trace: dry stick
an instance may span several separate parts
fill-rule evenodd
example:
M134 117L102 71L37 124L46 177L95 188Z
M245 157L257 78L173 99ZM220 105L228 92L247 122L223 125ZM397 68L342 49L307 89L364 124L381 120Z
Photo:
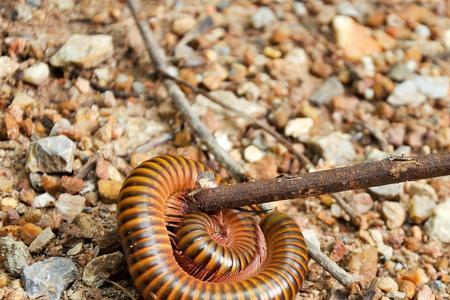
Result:
M195 132L207 145L216 157L230 172L239 181L243 181L244 177L240 167L221 149L207 129L198 118L191 110L188 102L184 95L177 85L173 80L164 80L164 83L171 96L174 103L187 118ZM147 24L138 20L137 13L139 0L128 0L128 4L137 25L143 38L148 52L158 72L162 73L166 73L165 57L154 36ZM337 265L329 258L318 249L314 247L309 250L310 255L319 263L334 277L340 282L345 285L349 282L355 282L349 279L353 277Z
M199 94L207 98L213 102L221 106L226 108L242 118L246 119L252 123L272 136L281 143L292 153L295 154L308 172L314 166L305 155L293 147L292 143L275 130L265 123L250 116L228 104L218 97L212 95L204 89L198 88L187 82L169 74L165 72L161 72L161 75L174 81L177 83L186 87L193 91L194 93Z
M165 79L164 84L174 104L186 118L189 124L201 141L205 143L209 150L214 154L215 158L225 166L233 177L234 178L239 181L244 181L246 178L241 166L229 156L227 152L220 146L204 124L203 124L199 118L192 110L189 103L184 94L179 87L173 80ZM139 20L137 14L139 10L139 1L133 0L129 0L128 4L134 19L139 29L148 53L157 71L163 73L167 73L167 68L165 55L162 48L159 45L153 33L147 23Z
M88 174L96 165L98 159L98 155L93 155L95 156L90 157L86 163L82 166L74 176L75 178L84 179Z
M266 180L249 182L233 185L225 185L212 189L206 189L193 193L190 206L191 210L214 211L226 208L235 208L247 205L270 202L307 196L313 196L389 184L413 180L417 180L441 176L450 175L450 153L440 153L414 157L390 157L380 161L369 162L342 168L338 168L305 174L294 178L282 177Z

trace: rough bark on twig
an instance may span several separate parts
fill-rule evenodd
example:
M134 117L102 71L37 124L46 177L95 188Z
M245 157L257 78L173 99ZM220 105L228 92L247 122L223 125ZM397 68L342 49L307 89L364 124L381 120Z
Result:
M228 208L235 208L248 205L309 196L334 193L342 191L378 186L406 181L423 179L441 176L450 175L450 153L440 153L414 157L390 157L380 161L369 162L351 166L315 172L291 178L283 177L261 181L249 182L233 185L224 185L217 188L201 190L192 194L191 210L212 211Z
M196 135L208 148L210 152L214 155L216 159L226 167L235 180L241 181L245 180L245 175L240 165L230 157L226 151L219 145L213 136L199 118L192 110L187 99L179 87L173 80L165 79L164 84L173 102L174 106L180 111L196 134ZM129 0L128 4L145 44L148 53L157 71L163 73L167 73L167 67L165 55L163 50L159 45L152 31L146 22L139 20L138 15L139 8L138 1L133 0Z

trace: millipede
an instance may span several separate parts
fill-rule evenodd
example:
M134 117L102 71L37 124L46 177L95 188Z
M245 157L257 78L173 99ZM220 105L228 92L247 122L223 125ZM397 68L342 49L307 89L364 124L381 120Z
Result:
M188 193L202 187L213 187L220 183L220 178L204 165L191 159L173 155L163 155L143 162L130 173L123 183L117 206L118 229L129 272L136 287L141 293L144 299L209 299L213 300L294 299L305 279L307 270L308 256L306 243L299 227L292 218L278 211L252 215L251 209L239 210L229 209L209 214L201 212L189 212Z

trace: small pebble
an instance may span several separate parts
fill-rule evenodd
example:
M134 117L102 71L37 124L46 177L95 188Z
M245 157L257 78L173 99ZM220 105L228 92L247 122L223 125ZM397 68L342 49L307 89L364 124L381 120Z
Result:
M384 201L382 205L382 210L384 217L385 218L387 227L390 229L401 227L404 222L406 218L406 214L405 210L401 204L397 202L388 201Z
M308 136L308 134L311 129L314 125L314 123L313 119L309 118L297 118L295 119L289 120L286 125L284 131L286 136L291 136L300 140L300 141Z
M49 76L50 72L49 68L47 64L43 62L39 62L39 63L33 65L24 70L24 75L23 79L24 81L32 84L38 86L42 84Z
M17 241L9 237L0 237L0 257L2 260L3 266L12 276L18 277L22 273L22 269L31 263L32 259L27 246L23 242Z
M259 148L253 145L250 145L244 149L244 156L245 160L251 163L256 162L263 158L265 155Z
M196 26L196 21L193 17L188 15L189 16L184 16L176 18L172 24L172 31L178 35L182 35L194 28L195 24Z
M49 226L42 231L39 234L31 243L29 247L30 252L33 253L42 252L40 251L44 250L55 237L55 235Z
M27 159L26 167L29 172L58 173L65 172L72 172L75 152L76 148L75 143L65 136L61 135L59 136L55 136L43 138L31 143Z
M84 207L85 203L85 198L81 196L77 195L71 195L66 193L62 193L58 198L55 205L57 212L61 215L63 219L69 222L73 221L77 215L81 213Z
M0 79L10 76L15 73L15 72L19 67L19 63L14 60L8 56L0 56L0 66L2 66L0 69Z
M393 292L398 291L399 286L398 285L396 281L393 278L389 277L382 277L378 279L377 285L382 291L387 292Z
M122 269L123 259L123 254L120 252L115 252L113 253L104 255L97 257L92 260L85 266L82 277L83 282L87 285L91 287L97 287L101 286L106 279L120 271Z
M436 238L442 242L446 243L450 243L450 200L448 200L440 204L435 207L433 216L426 222L425 227L428 234Z
M114 50L112 40L112 36L100 34L96 35L86 35L74 34L64 44L50 59L51 64L56 67L61 67L70 64L76 64L86 68L88 68L96 66L113 55Z
M47 193L43 193L35 197L32 201L32 202L31 206L35 208L44 208L53 206L55 204L56 200L53 196Z
M332 77L325 81L323 85L312 94L310 98L310 102L316 105L325 105L330 103L333 98L334 97L343 95L344 91L344 88L342 84L338 79L337 77Z
M45 299L53 300L57 300L61 299L62 293L76 278L76 266L70 259L59 257L52 257L33 264L23 269L22 281L25 289L29 297L33 299L41 297L45 297Z
M115 203L118 199L119 193L122 185L121 181L108 180L104 180L102 179L97 182L98 189L100 198L104 203L109 203L107 204Z
M267 26L272 24L275 20L276 19L275 15L269 7L260 7L256 12L251 18L251 22L252 26L256 29L260 29Z

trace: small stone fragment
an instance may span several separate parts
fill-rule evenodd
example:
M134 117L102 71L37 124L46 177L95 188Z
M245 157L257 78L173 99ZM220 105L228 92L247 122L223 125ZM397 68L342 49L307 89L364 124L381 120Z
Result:
M291 136L300 140L300 141L308 136L309 131L313 127L314 123L313 119L309 118L297 118L288 121L285 127L285 135L290 136Z
M370 187L369 190L372 193L378 196L379 197L390 200L397 200L402 195L404 186L404 183L394 183L396 184L392 184L375 187Z
M251 18L251 22L252 26L256 29L260 29L267 26L272 24L275 20L276 19L275 15L269 7L260 7L256 12Z
M398 299L400 300L405 299L405 293L398 291L394 291L387 293L386 296L387 297L390 299Z
M85 68L95 67L105 60L109 58L113 55L114 50L111 36L102 34L94 35L84 35L76 34L71 36L61 48L50 58L50 62L53 66L58 67L73 63L81 66Z
M185 15L187 16L183 16L176 18L172 24L172 31L177 34L182 35L194 28L196 24L196 23L195 19L191 16L189 15Z
M17 92L11 104L11 106L15 105L20 107L22 110L28 107L33 106L36 104L36 101L30 96L26 93L24 92Z
M313 93L310 97L310 102L316 105L325 105L329 104L334 97L344 95L344 88L342 84L337 77L333 76L324 82L322 86Z
M67 255L72 256L77 255L82 251L83 247L83 243L81 242L79 243L78 243L70 249L67 251Z
M109 204L114 203L118 200L119 193L122 185L121 181L108 180L104 180L102 179L97 182L99 194L102 201Z
M65 136L59 135L61 136L55 136L43 138L31 144L28 154L26 166L29 172L57 173L66 172L72 172L74 156L76 148L75 143Z
M13 187L13 181L11 179L2 176L1 178L0 176L0 192L11 192Z
M210 90L217 90L220 86L223 81L227 78L228 74L227 70L219 64L215 62L212 66L208 68L204 74L203 81L202 81L205 86Z
M24 70L24 75L23 79L24 81L32 84L38 86L44 82L48 77L50 73L50 72L49 68L47 64L43 62L39 62L39 63L33 65Z
M22 273L22 269L28 265L32 260L27 246L23 242L17 241L9 237L0 237L0 257L3 262L3 266L10 274L14 276L18 276Z
M61 215L63 219L71 223L75 217L82 212L85 204L85 198L81 196L77 195L71 195L66 193L62 193L58 198L55 205L57 212Z
M39 252L43 250L48 246L51 241L51 240L55 238L55 235L49 226L42 231L40 233L31 243L29 247L30 252L34 253Z
M41 231L42 233L42 228L34 224L30 223L25 223L25 224L21 226L19 233L21 239L24 243L29 245L39 234Z
M244 151L244 156L245 160L251 163L256 162L263 158L264 157L264 153L257 147L253 145L249 145L251 146L246 147Z
M84 269L82 278L84 283L92 287L97 287L101 286L106 279L112 275L115 274L121 270L123 262L123 254L120 252L115 252L110 254L100 256L95 258L88 263Z
M81 213L75 218L73 222L78 228L80 232L80 236L84 238L89 238L91 239L97 237L102 234L101 233L101 225L97 222L95 221L91 215L83 213Z
M378 280L377 285L382 291L387 292L393 292L398 291L399 286L398 285L396 281L392 278L390 277L382 277Z
M369 282L376 277L377 269L378 254L376 248L369 246L359 249L360 251L352 253L348 266L349 270L353 273L359 276L363 282Z
M0 200L0 208L3 210L14 209L16 208L18 204L18 200L12 197L5 197Z
M408 280L412 282L417 286L421 286L429 282L429 279L425 272L422 268L413 268L415 269L410 269L405 272L406 273L400 274L401 279L404 280Z
M24 267L22 278L23 284L28 296L34 299L40 297L44 297L50 300L57 300L61 299L62 293L68 286L71 283L76 279L76 266L69 258L53 257L33 264L25 268Z
M343 16L335 16L333 19L333 27L336 37L338 46L343 49L346 59L354 61L359 61L362 57L380 53L382 50L380 46L374 38L372 37L370 29L363 26L355 22L351 17Z
M425 223L425 228L430 236L432 236L445 243L450 243L450 200L447 201L438 205L434 209L434 215Z
M432 291L429 286L425 285L421 287L417 294L415 299L418 300L434 300L435 298Z
M400 227L404 222L406 217L406 213L405 210L401 204L397 202L385 201L382 206L382 211L385 218L387 227L390 229L392 229Z
M340 166L348 164L352 162L356 158L356 153L351 142L351 138L350 135L339 132L334 132L330 134L325 136L317 137L312 138L308 143L317 148L326 162L335 166Z
M43 193L35 197L32 201L32 202L31 206L35 208L42 208L49 207L54 205L56 200L53 196L47 193Z
M0 79L4 78L13 74L19 67L19 63L18 63L14 60L8 56L0 56Z

